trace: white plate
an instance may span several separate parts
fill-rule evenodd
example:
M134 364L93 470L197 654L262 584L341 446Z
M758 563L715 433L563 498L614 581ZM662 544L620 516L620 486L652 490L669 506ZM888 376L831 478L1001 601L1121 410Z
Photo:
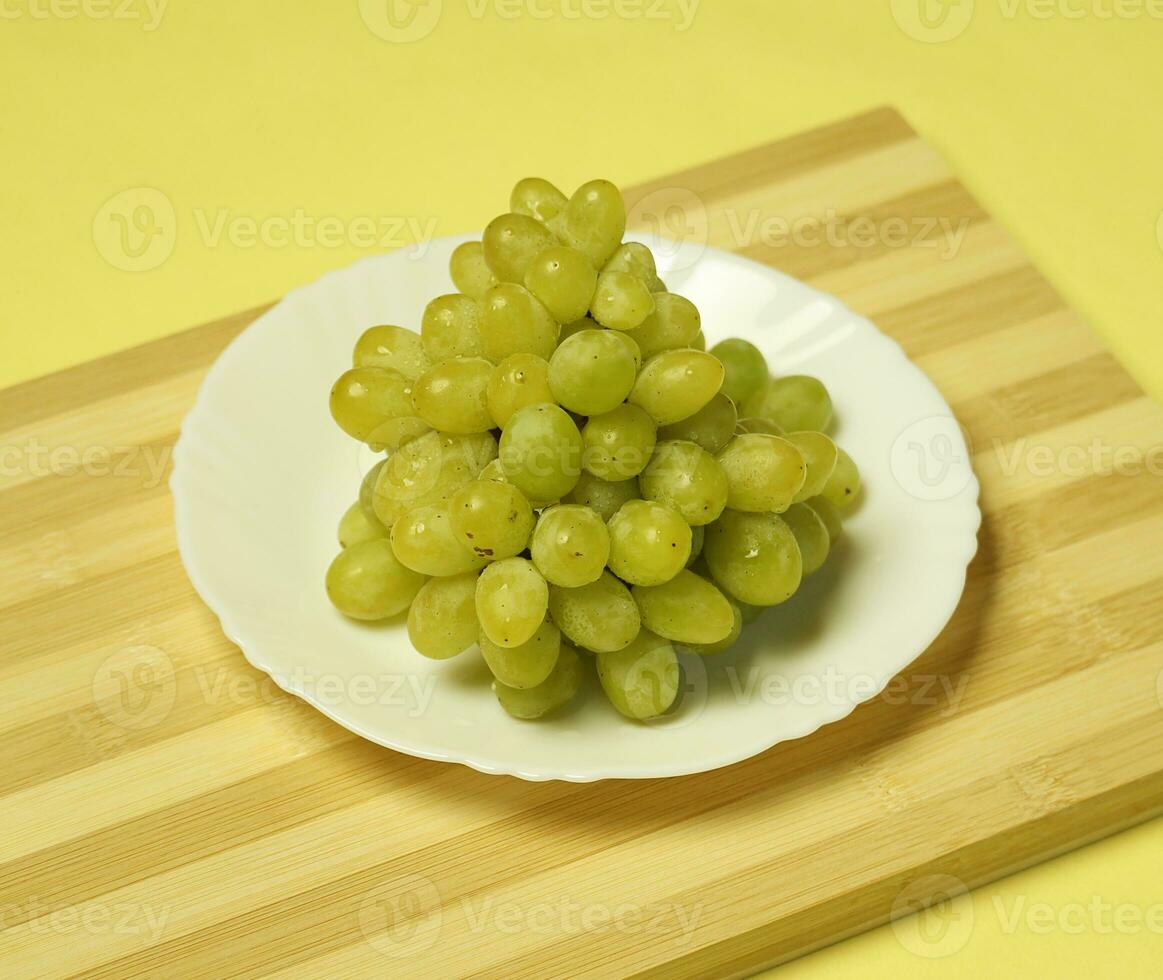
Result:
M347 366L354 340L370 324L395 323L416 328L427 300L452 289L446 271L449 254L465 237L437 240L420 255L407 250L363 260L292 293L250 326L222 353L207 375L176 447L172 480L179 549L193 584L252 664L353 732L397 751L532 780L666 777L723 767L839 719L879 692L933 641L957 607L979 528L978 492L964 441L944 399L898 345L836 300L759 264L713 249L693 255L646 235L669 286L698 304L709 344L733 334L757 343L778 373L814 373L828 385L836 405L835 437L852 452L864 475L865 496L829 563L786 605L766 612L730 653L714 658L683 657L687 685L679 710L653 725L627 721L605 702L594 682L560 715L533 724L513 720L501 710L488 686L485 666L474 650L440 663L415 653L401 623L371 627L346 620L329 605L321 582L336 549L335 526L375 457L338 431L327 411L328 388Z

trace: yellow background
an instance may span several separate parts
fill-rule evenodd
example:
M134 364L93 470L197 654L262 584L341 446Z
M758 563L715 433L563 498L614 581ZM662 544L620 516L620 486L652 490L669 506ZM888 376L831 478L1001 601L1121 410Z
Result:
M355 241L369 219L396 218L435 235L474 229L504 207L508 186L525 173L542 173L566 188L598 174L629 184L885 103L895 104L945 154L968 187L1022 242L1036 262L1150 391L1163 393L1159 311L1163 308L1163 126L1163 1L1140 0L702 0L684 25L677 0L638 1L596 0L426 0L410 30L432 30L406 43L388 40L382 0L199 2L172 0L157 22L142 0L0 0L0 385L10 384L278 297L288 289L380 248ZM965 948L941 960L919 957L887 926L800 960L779 975L804 978L839 969L866 976L1157 976L1163 952L1162 934L1004 930L1004 918L1021 902L1063 910L1098 899L1147 911L1163 901L1163 822L1157 821L976 892ZM111 197L144 186L172 205L174 220L138 262L154 268L130 272L93 225ZM247 223L295 215L338 221L340 243L309 233L297 243L246 242Z

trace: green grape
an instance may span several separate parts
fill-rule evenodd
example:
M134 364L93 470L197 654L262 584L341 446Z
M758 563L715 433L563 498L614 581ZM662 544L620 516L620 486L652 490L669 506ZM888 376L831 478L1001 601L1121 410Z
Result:
M566 246L555 245L538 254L530 263L524 277L524 285L548 310L560 323L570 323L584 317L590 306L598 280L596 273L585 254Z
M543 683L550 675L557 661L561 647L561 633L553 623L546 618L529 640L515 647L502 647L492 642L482 631L479 637L479 644L484 659L495 678L507 687L525 690Z
M549 361L549 383L556 399L565 408L583 415L597 415L611 410L624 401L635 383L635 361L629 350L612 332L598 329L577 332L557 347Z
M409 609L407 627L410 640L414 648L424 656L434 659L448 659L475 645L479 629L475 608L476 572L469 572L453 576L430 579L418 592Z
M515 556L525 549L534 526L534 515L529 502L519 490L510 484L484 478L465 484L450 499L450 517L453 531L464 546L490 561Z
M733 611L730 603L723 593L710 582L691 571L684 569L668 582L655 586L633 586L632 593L638 605L644 627L664 638L684 643L707 644L718 642L729 634L733 623Z
M745 400L742 406L744 415L764 417L772 420L786 431L825 431L832 416L832 402L825 386L816 378L804 375L795 375L773 379L765 386Z
M625 231L626 215L621 193L615 185L605 180L595 180L582 185L570 199L565 210L561 233L565 243L585 253L595 268L601 268L612 256L620 244Z
M450 576L478 570L487 564L487 559L475 553L463 544L453 531L447 502L414 508L396 521L390 532L393 551L401 563L417 572L431 576Z
M665 350L652 356L645 362L629 396L629 400L643 408L660 425L669 425L695 414L711 400L718 391L723 379L723 366L713 355L692 349Z
M694 340L700 334L701 320L699 311L691 301L679 295L662 292L653 294L654 310L634 331L634 339L638 345L644 359L662 351L695 347Z
M582 465L587 472L604 480L616 481L629 479L636 476L647 466L655 445L656 427L650 416L636 406L624 403L605 413L591 416L581 430L584 445Z
M502 283L522 283L528 266L539 253L558 243L552 232L541 222L527 215L508 213L494 219L486 226L482 241L484 258L493 274Z
M598 324L588 316L584 316L571 322L562 325L559 334L558 343L562 343L570 336L583 330L592 329L600 329Z
M610 651L623 648L635 638L640 628L640 613L628 588L607 570L596 581L577 588L549 587L549 608L552 619L566 637L583 648L596 652Z
M368 519L379 521L374 506L374 497L376 484L380 473L388 462L387 458L380 460L369 469L362 479L359 494L359 503Z
M802 563L802 572L805 577L819 569L825 562L828 556L830 545L830 537L828 529L817 512L805 503L795 503L781 516L792 530L801 553Z
M705 525L691 526L692 538L691 554L686 565L688 569L692 567L701 555L702 550L705 538Z
M554 402L548 382L548 362L535 354L520 353L511 355L499 363L493 370L486 389L486 402L489 413L496 425L503 428L514 413L519 409L532 404Z
M431 363L436 364L454 357L480 357L484 351L480 335L480 309L476 300L465 294L448 294L436 298L427 304L422 316L421 336L424 349Z
M737 404L741 404L744 400L758 392L768 384L769 372L765 358L756 346L740 338L730 338L714 345L709 351L723 363L726 372L722 390Z
M482 630L493 643L505 647L517 647L531 639L544 620L548 606L548 587L546 581L531 562L523 558L513 557L500 560L488 565L478 579L475 601L477 614Z
M737 604L741 614L743 626L747 626L754 622L760 617L767 607L751 605L743 602L738 602Z
M494 367L487 359L476 357L457 357L443 361L430 369L415 383L412 397L416 414L434 428L447 433L460 434L481 433L490 430L494 424L486 404L486 390Z
M694 349L702 351L706 351L706 340L703 331L700 329L693 340L691 342L690 346Z
M480 474L479 479L503 483L507 483L501 460L497 458L488 464ZM558 502L557 499L549 500L543 500L526 498L533 510L538 510Z
M690 528L677 511L665 505L645 500L631 500L624 504L608 523L611 541L609 567L619 578L636 585L658 585L669 580L685 567L691 551L692 537Z
M728 491L727 506L735 510L757 512L782 512L791 504L805 483L807 469L802 454L794 445L780 437L763 434L744 434L735 437L717 457L727 477Z
M759 606L775 605L789 599L798 588L802 577L802 557L792 529L777 515L770 513L750 513L728 510L708 528L703 555L716 582L738 601Z
M693 654L704 656L711 655L723 652L732 647L739 640L744 624L742 604L728 600L731 606L733 620L730 632L722 639L713 643L705 644L698 644L688 643L682 644L683 648ZM761 611L761 607L747 607L759 611Z
M842 520L838 509L828 500L822 496L818 496L805 501L805 505L811 507L821 519L828 532L830 544L834 544L842 532Z
M358 339L353 352L353 366L392 369L413 382L430 367L429 359L424 349L421 337L413 331L394 325L379 325L367 329Z
M670 642L644 629L631 643L619 651L598 653L597 667L600 683L609 700L618 711L631 719L644 720L662 715L673 705L677 697L681 680L681 674L675 651Z
M500 446L501 467L506 480L515 486L532 501L557 501L575 487L581 470L582 438L574 422L564 410L553 404L535 404L520 409L511 416L502 434Z
M513 354L526 353L549 359L557 344L559 327L545 306L524 287L513 283L501 283L488 291L482 301L480 332L484 355L497 365Z
M408 416L388 420L378 426L369 437L371 444L393 450L398 449L409 442L433 430L424 420L416 416Z
M629 333L618 331L606 331L613 337L623 345L630 354L634 361L635 373L640 369L642 361L642 357L640 349L637 344ZM590 321L593 327L598 326L592 321Z
M736 428L736 408L731 399L719 391L699 412L659 429L659 437L666 440L676 440L694 442L713 455L718 454L733 438Z
M591 314L597 322L609 328L619 330L632 330L639 326L654 309L654 301L647 287L641 280L627 272L609 271L598 276L596 288L592 295Z
M564 193L550 182L541 178L531 177L520 180L514 187L510 196L510 208L512 212L534 218L545 223L563 214L569 201Z
M693 442L667 441L658 443L652 459L638 481L644 498L667 506L678 512L686 523L692 526L706 525L718 518L726 505L728 494L728 482L726 474L716 458Z
M587 472L582 472L575 487L565 498L571 502L586 506L595 511L604 521L608 521L625 502L640 497L638 481L633 478L621 481L607 481L594 476Z
M610 539L607 527L596 513L587 507L575 504L566 504L546 508L539 516L531 541L531 557L534 564L548 582L553 585L574 588L596 581L602 574L609 556Z
M858 498L861 487L861 478L856 464L844 449L837 447L838 451L836 464L833 471L821 492L821 496L837 509L843 511L851 507Z
M475 300L481 299L487 290L497 283L496 279L485 260L482 243L478 241L469 241L456 247L450 258L450 276L457 290Z
M751 417L749 418L740 418L736 425L736 434L765 434L784 437L785 433L782 428L771 420L759 417Z
M389 540L383 537L353 545L341 551L328 568L325 582L327 594L335 607L346 616L361 620L374 621L394 616L408 607L425 581L425 576L406 567L395 557Z
M838 457L838 447L826 434L814 431L788 433L783 437L797 448L803 457L807 470L804 485L794 498L794 502L799 503L822 492L836 468Z
M493 689L503 709L514 718L529 720L539 718L567 704L575 695L580 687L582 679L582 665L577 652L567 644L562 643L557 660L548 678L536 687L525 689L512 688L499 681L493 681Z
M387 537L389 531L372 514L370 517L358 501L347 509L339 522L337 537L342 548L379 538Z
M360 367L345 371L335 383L330 392L330 408L332 416L343 431L354 438L374 446L382 444L372 441L377 429L389 420L414 415L411 403L412 385L404 376L393 370L371 367Z
M647 246L637 242L624 242L614 253L601 269L602 272L623 272L631 274L643 282L651 293L665 291L657 274L655 259Z
M490 433L463 436L430 432L403 446L389 458L377 477L372 497L372 504L375 514L385 526L389 527L410 510L446 500L460 487L477 477L488 463L497 457L497 442Z

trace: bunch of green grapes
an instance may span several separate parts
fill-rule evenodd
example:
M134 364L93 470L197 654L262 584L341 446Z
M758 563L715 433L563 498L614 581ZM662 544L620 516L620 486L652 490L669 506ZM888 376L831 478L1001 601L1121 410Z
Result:
M441 660L477 649L492 673L495 696L509 715L537 718L570 702L590 668L615 709L633 719L649 719L672 709L681 686L676 647L707 656L727 650L764 608L787 601L826 560L861 489L857 465L825 434L832 416L831 398L820 380L802 375L775 377L760 350L743 339L726 339L706 351L699 312L690 301L666 289L647 246L622 240L627 219L620 191L607 180L591 181L568 197L547 181L531 177L515 185L508 211L452 254L449 272L457 291L431 300L416 332L394 325L373 326L358 339L352 364L330 391L331 414L345 432L386 455L365 475L357 499L339 521L340 552L325 575L328 595L342 614L365 621L405 615L411 643L423 655Z

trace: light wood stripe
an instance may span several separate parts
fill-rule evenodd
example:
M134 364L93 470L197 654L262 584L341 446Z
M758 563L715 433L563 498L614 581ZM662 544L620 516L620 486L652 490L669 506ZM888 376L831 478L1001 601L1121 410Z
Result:
M166 468L179 423L212 359L260 311L252 311L0 393L0 648L5 707L0 729L0 909L0 971L7 975L481 976L700 976L749 972L885 920L902 885L925 873L953 873L972 885L1163 811L1163 716L1159 616L1163 598L1163 409L1147 399L927 144L887 108L651 182L627 194L630 204L685 191L697 201L700 234L828 289L893 335L944 390L968 433L982 490L985 523L960 610L943 634L903 676L904 699L875 698L843 721L727 770L660 783L528 784L392 754L360 740L272 686L239 655L191 589L175 552ZM361 930L360 910L408 875L423 875L439 892L440 932L401 961L383 953L382 932ZM128 648L153 649L174 703L147 727L128 727L114 693L93 683ZM582 907L698 910L686 936L673 916L657 929L565 928L552 910L562 897ZM125 447L139 456L131 475L46 474L33 464L36 447ZM771 241L756 230L770 219L870 223L878 232L867 247ZM889 241L883 229L936 219L959 233L954 251ZM138 930L60 926L54 911L136 910ZM1119 474L1112 458L1074 459L1093 443L1158 463ZM494 910L511 907L523 916L550 908L548 927L501 928ZM393 919L398 939L426 921L423 906L402 904Z

